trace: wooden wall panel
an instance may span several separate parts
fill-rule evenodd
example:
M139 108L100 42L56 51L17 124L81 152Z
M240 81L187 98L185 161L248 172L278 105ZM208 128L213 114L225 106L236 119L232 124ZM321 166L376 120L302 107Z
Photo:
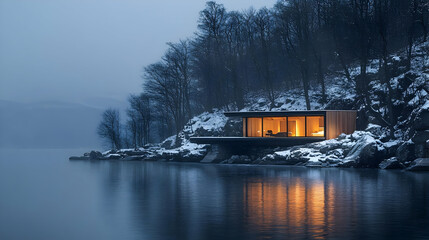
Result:
M357 112L355 111L327 111L326 114L326 132L327 130L326 137L328 139L332 139L337 137L342 133L349 134L353 133L356 129L356 122Z

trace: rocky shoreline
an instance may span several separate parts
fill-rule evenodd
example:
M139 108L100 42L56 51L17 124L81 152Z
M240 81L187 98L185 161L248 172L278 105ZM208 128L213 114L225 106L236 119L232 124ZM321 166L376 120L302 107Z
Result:
M358 131L349 135L342 134L338 138L304 145L285 148L264 148L256 149L248 154L244 155L222 154L222 150L208 145L201 145L185 142L180 148L170 149L165 149L165 144L155 145L148 145L142 148L132 149L111 150L102 153L98 151L93 151L85 153L81 156L72 156L69 160L101 160L124 161L152 161L175 162L208 162L203 161L205 156L209 154L215 154L215 160L207 163L226 164L278 165L288 165L314 167L370 168L391 169L404 169L412 171L429 171L429 158L421 157L416 156L415 152L410 151L411 146L415 147L412 141L403 142L397 141L382 142L374 137L374 133L363 131Z

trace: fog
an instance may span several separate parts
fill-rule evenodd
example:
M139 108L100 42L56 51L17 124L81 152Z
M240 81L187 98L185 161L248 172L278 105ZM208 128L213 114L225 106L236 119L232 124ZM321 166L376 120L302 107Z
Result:
M141 76L143 67L158 60L167 48L165 42L173 42L192 36L196 30L199 13L204 7L206 1L196 0L181 1L169 0L130 0L126 1L112 0L1 0L0 5L0 129L0 147L8 146L43 147L69 147L88 145L98 146L100 142L95 133L100 111L109 106L125 109L128 94L140 92L142 81ZM252 6L256 8L274 6L275 0L235 0L216 2L224 4L227 10L244 10ZM61 136L55 134L43 138L44 134L34 133L35 128L42 132L62 132ZM57 122L63 118L70 119L70 125L63 125ZM74 111L68 111L63 106L73 106ZM79 142L79 136L90 142ZM74 127L74 122L82 127ZM18 127L23 124L27 128ZM85 128L85 132L78 131ZM70 137L72 133L77 136Z

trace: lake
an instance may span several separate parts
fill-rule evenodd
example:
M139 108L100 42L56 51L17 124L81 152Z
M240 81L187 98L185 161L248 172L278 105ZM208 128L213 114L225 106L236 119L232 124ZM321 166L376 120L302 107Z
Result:
M0 150L0 239L205 239L429 239L429 173L417 173L369 169L318 169L301 167L271 166L218 165L183 163L100 161L69 161L68 156L81 154L84 150Z

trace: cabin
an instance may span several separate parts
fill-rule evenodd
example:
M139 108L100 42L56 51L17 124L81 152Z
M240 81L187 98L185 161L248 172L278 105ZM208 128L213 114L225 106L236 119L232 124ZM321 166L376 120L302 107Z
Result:
M190 141L194 143L203 144L214 144L235 146L240 145L277 146L288 146L299 145L338 137L341 133L350 134L356 130L356 125L357 111L353 110L312 110L308 111L261 111L239 112L224 112L225 116L230 117L237 117L242 119L242 136L230 137L191 137Z

